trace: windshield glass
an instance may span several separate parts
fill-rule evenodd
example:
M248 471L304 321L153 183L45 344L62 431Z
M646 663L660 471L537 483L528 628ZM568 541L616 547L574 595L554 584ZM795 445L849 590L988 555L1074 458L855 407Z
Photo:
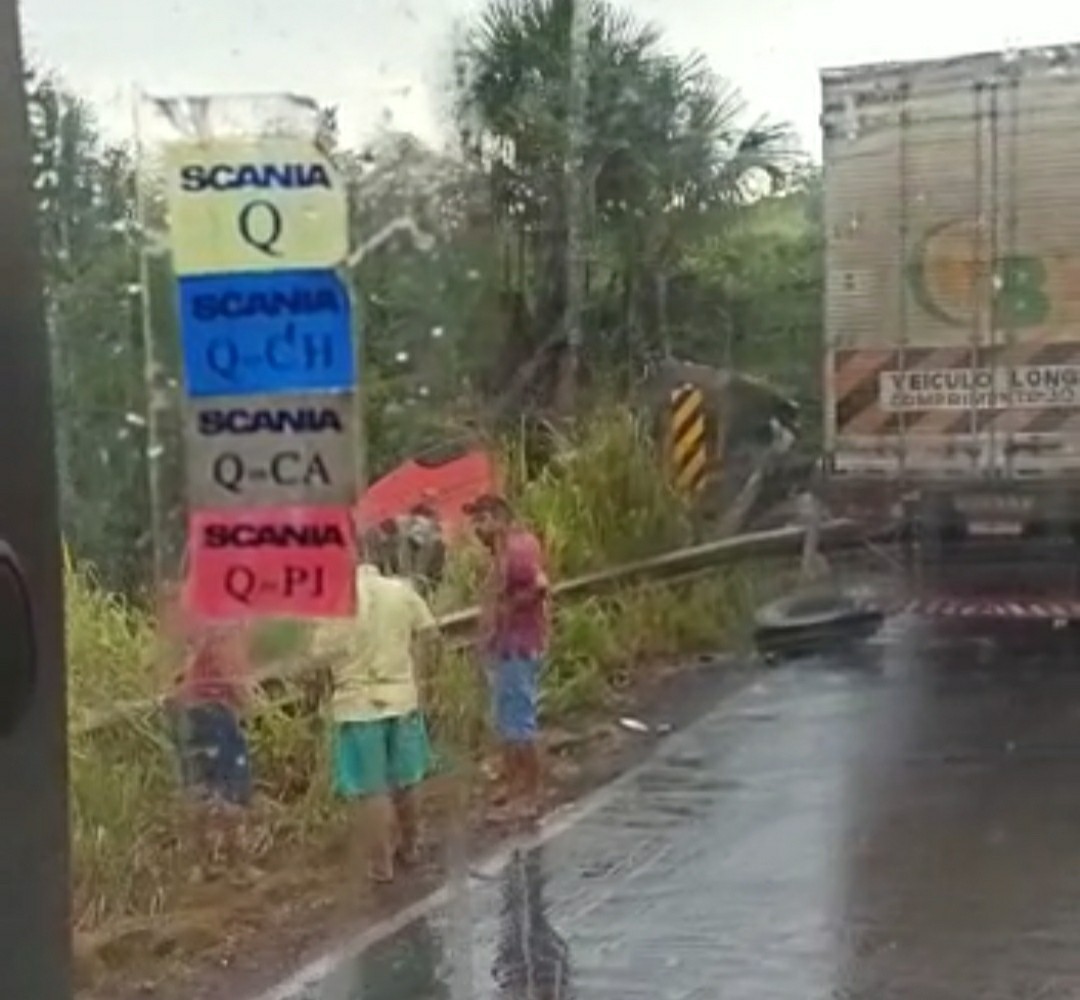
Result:
M22 10L31 191L39 235L65 608L68 772L71 920L77 994L87 1000L408 1000L425 998L1065 996L1080 970L1070 956L1079 686L1072 666L1080 602L1080 219L1070 193L1080 162L1080 17L1037 0L1020 10L876 9L847 0L728 7L698 0L311 0L301 8L261 2L27 0ZM10 705L61 695L20 681ZM26 648L12 618L14 661Z

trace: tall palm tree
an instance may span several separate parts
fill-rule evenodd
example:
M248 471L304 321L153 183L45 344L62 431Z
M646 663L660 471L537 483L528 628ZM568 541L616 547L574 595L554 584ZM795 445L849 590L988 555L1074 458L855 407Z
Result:
M745 106L738 92L715 76L701 56L675 57L663 49L661 32L607 0L491 0L458 53L457 118L465 151L488 172L496 218L514 234L512 285L525 299L532 321L526 335L530 349L557 336L566 296L567 203L565 178L573 136L570 109L571 28L574 2L588 4L588 47L581 169L586 193L583 206L591 251L593 280L604 269L620 291L620 326L625 333L637 327L643 298L656 298L656 288L678 263L681 243L692 238L707 209L737 204L782 181L794 159L789 129L762 120L744 128ZM663 318L654 318L648 332L655 340Z
M464 149L490 176L492 205L497 222L510 233L507 265L509 313L518 318L505 354L504 367L514 368L536 349L559 338L567 302L567 255L571 211L591 213L591 205L570 207L566 179L573 148L571 74L571 42L575 0L492 0L480 17L459 53L457 115ZM588 177L619 142L620 122L629 118L634 98L624 84L639 73L660 38L654 27L642 25L604 0L576 0L588 4L588 51L584 60L586 100L580 129L582 170Z
M629 128L631 135L622 152L597 178L597 208L604 221L599 234L605 240L611 267L618 273L623 299L623 328L627 336L639 335L646 347L666 347L665 303L668 280L677 272L685 252L747 202L779 188L803 160L788 126L763 118L746 125L747 105L737 89L714 74L699 55L683 58L660 56L650 65L648 99Z

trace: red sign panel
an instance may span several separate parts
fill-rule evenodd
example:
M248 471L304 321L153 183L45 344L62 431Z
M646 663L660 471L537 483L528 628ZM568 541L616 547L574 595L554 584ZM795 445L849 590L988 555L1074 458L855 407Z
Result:
M255 617L348 617L356 611L355 577L356 555L351 509L342 507L295 507L193 510L188 516L191 560L186 602L190 611L204 619L239 619Z

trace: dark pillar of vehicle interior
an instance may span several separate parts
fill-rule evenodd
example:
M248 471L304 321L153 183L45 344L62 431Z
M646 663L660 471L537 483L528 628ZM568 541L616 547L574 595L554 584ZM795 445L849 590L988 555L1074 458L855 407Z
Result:
M0 454L3 460L0 469L0 997L10 1000L71 1000L70 913L66 735L61 562L47 346L43 307L42 278L31 171L31 153L16 0L0 0Z

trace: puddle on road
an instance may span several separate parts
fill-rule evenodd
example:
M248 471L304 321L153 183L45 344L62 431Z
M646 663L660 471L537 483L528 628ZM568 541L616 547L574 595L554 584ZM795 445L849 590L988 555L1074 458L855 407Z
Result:
M466 962L470 967L488 956L487 968L455 968L449 919L443 910L419 919L332 972L324 982L294 994L295 1000L453 1000L480 995L498 1000L572 1000L572 950L550 919L546 894L545 848L539 846L514 851L491 889L481 885L477 893L494 913L494 929L481 922L471 935Z

